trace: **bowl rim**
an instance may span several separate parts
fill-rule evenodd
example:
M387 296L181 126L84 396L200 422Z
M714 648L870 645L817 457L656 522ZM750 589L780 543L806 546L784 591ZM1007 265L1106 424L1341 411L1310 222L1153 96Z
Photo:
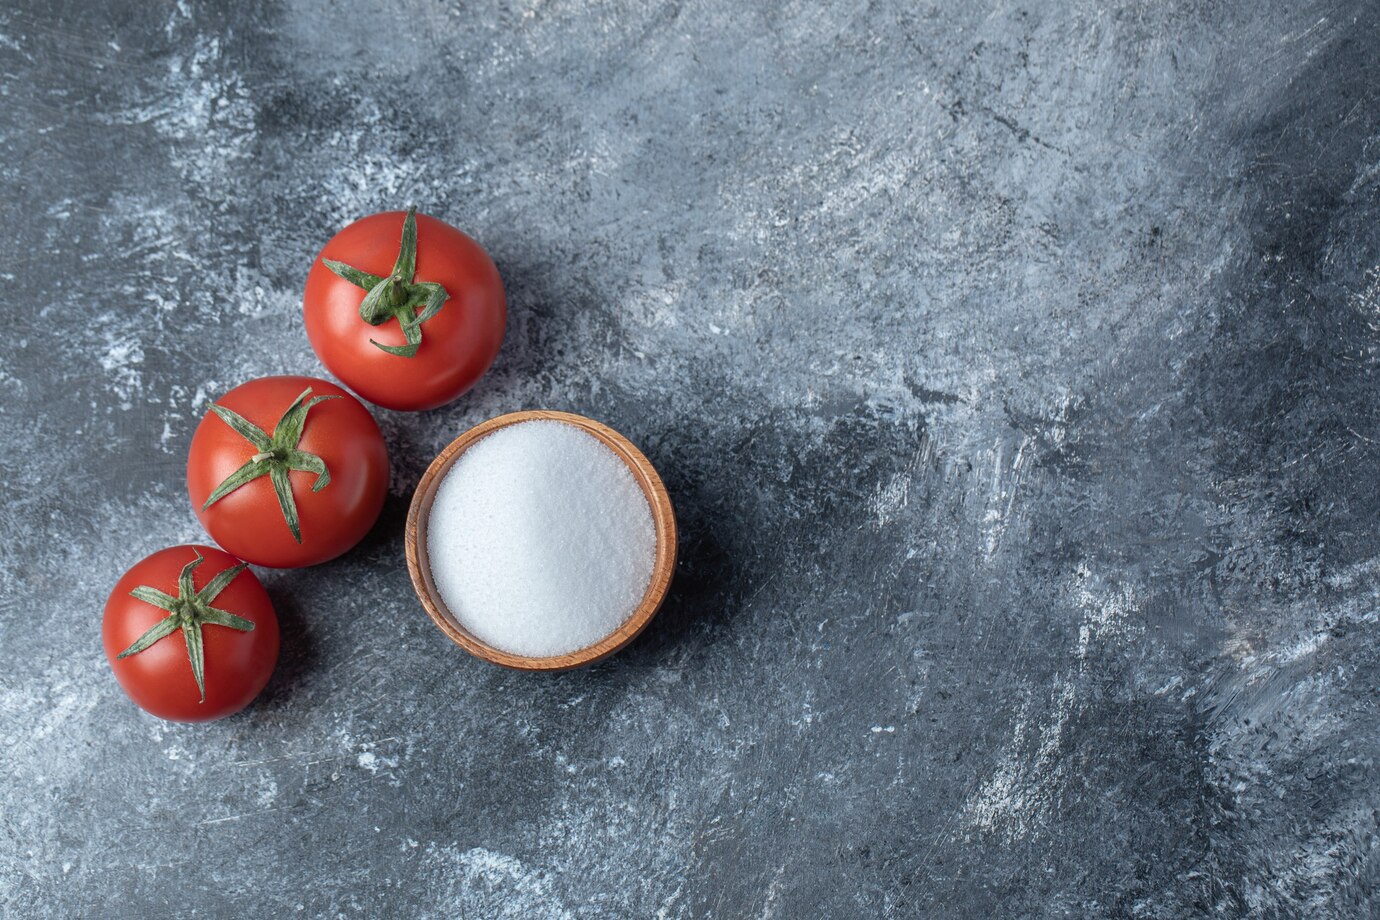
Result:
M479 659L517 670L555 672L592 665L624 648L647 626L665 599L675 570L678 547L674 510L660 475L639 449L618 431L585 416L556 410L523 410L497 416L473 426L451 441L433 460L418 482L409 506L405 534L406 561L415 592L432 621L454 642ZM541 420L562 422L584 430L610 448L626 464L650 504L656 535L656 549L651 579L638 606L617 630L590 646L564 654L548 656L522 656L493 647L466 630L441 599L433 579L426 545L429 517L440 482L463 452L485 437L507 426Z

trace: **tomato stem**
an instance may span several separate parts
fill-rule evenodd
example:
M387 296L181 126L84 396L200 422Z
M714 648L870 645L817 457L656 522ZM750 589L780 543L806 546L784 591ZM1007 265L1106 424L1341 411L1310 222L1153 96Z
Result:
M302 543L299 517L289 474L290 470L315 473L317 478L312 487L312 492L319 492L330 484L330 474L323 460L319 456L297 449L303 435L308 412L318 403L341 397L331 395L308 398L313 390L309 387L297 397L279 419L272 436L230 409L214 404L209 408L233 430L259 450L217 486L203 505L203 511L239 488L263 476L268 476L274 488L284 518L296 542Z
M343 279L367 291L359 307L361 318L368 324L376 326L395 318L403 331L406 343L402 346L388 346L371 339L371 343L385 352L407 358L414 356L422 343L422 324L439 312L449 295L441 284L433 282L419 282L415 281L417 237L416 207L411 205L405 215L399 253L389 276L381 277L337 261L322 259L326 267Z
M218 574L199 591L193 588L193 571L205 561L200 552L196 552L196 558L185 565L179 574L177 595L173 596L151 586L141 585L130 591L131 596L169 613L116 657L121 659L138 654L175 631L182 631L192 671L200 693L200 702L205 702L203 627L207 624L218 625L244 632L252 631L256 626L252 621L212 606L211 602L248 566L243 562Z

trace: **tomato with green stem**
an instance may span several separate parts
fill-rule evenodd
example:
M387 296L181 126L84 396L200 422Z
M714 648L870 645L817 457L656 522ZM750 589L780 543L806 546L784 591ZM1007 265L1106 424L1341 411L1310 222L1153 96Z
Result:
M370 413L357 399L335 384L308 376L260 377L229 391L212 405L194 433L188 457L187 486L196 514L212 538L225 550L255 565L283 568L318 564L346 552L363 538L379 516L387 491L389 467L386 445Z
M195 544L162 549L139 562L118 581L105 606L102 628L104 648L116 678L125 693L140 707L158 717L179 721L206 721L228 716L243 709L260 693L272 674L279 652L279 626L271 601L258 579L243 563L219 549Z
M394 410L422 410L446 404L470 389L489 368L501 347L506 321L506 300L497 267L481 246L463 232L433 217L417 214L415 206L406 212L377 213L348 225L326 244L309 271L304 296L304 321L313 349L329 371L366 400Z

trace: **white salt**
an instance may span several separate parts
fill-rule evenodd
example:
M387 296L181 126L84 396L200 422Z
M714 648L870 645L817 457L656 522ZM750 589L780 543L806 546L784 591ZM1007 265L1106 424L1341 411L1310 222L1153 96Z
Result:
M650 582L657 539L650 505L624 461L596 437L570 424L536 419L501 428L470 446L441 479L428 520L427 548L433 580L442 599L464 628L487 644L513 654L538 657L564 654L588 647L616 631L634 613Z

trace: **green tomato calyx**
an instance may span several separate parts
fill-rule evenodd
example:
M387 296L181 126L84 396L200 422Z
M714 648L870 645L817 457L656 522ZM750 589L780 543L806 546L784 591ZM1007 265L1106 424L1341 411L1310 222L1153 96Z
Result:
M330 484L330 474L322 457L297 449L304 431L308 411L319 403L341 397L331 395L308 398L313 390L309 387L298 396L280 418L272 436L230 409L213 403L210 408L218 417L255 447L257 452L219 484L203 504L203 511L237 489L263 476L268 476L273 486L284 518L296 542L302 543L299 517L289 475L290 470L315 473L317 477L312 486L312 492L319 492Z
M205 701L203 626L211 624L246 632L252 631L256 627L252 621L212 606L211 602L248 566L243 562L219 573L198 592L193 586L193 571L206 560L198 551L196 558L185 565L179 575L177 597L147 585L141 585L130 591L131 596L166 611L167 615L116 657L121 660L143 651L180 628L183 634L193 674L200 692L200 703Z
M393 269L387 277L381 277L334 260L322 259L326 267L343 279L367 291L359 309L361 318L370 325L376 326L395 318L402 328L407 345L389 347L370 338L370 343L390 354L409 359L416 354L422 342L422 324L437 314L449 296L444 287L436 282L415 282L417 241L416 206L408 208L404 222L399 253Z

